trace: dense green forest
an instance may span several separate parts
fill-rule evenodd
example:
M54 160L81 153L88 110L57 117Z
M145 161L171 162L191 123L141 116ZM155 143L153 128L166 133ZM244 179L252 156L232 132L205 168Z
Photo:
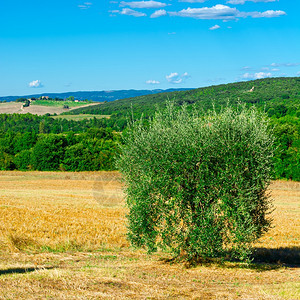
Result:
M91 128L103 128L108 127L104 119L92 118L94 119L85 119L78 121L68 120L61 118L52 118L49 114L42 116L33 115L28 113L29 114L0 114L0 134L8 132L17 132L22 133L31 132L45 134L52 133L56 134L61 133L71 132L79 133L84 132Z
M254 105L269 115L277 142L274 178L282 178L300 180L300 156L299 152L300 144L299 138L300 128L300 78L273 78L214 86L186 91L165 93L118 100L89 107L76 109L64 114L77 114L110 115L110 119L86 119L78 121L59 118L53 118L49 115L42 116L13 114L14 115L0 114L0 169L41 170L68 170L72 171L93 170L114 170L113 162L121 135L116 132L123 132L126 128L128 118L132 116L136 119L144 116L146 125L149 117L153 116L156 110L165 106L167 100L174 101L178 108L184 104L190 109L195 108L204 114L214 106L217 111L228 104L234 105L240 102L249 106Z
M28 131L23 133L10 131L5 133L0 134L0 170L38 170L53 171L57 170L66 171L81 171L110 170L114 169L114 158L118 150L118 142L120 138L120 134L114 133L111 129L97 128L90 128L85 132L76 134L72 132L56 134L52 133L45 134L43 133L38 134L34 131Z

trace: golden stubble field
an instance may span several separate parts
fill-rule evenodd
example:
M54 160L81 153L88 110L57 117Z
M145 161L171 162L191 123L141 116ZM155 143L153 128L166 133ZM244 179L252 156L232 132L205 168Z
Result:
M80 173L32 172L0 172L0 299L233 299L300 299L300 273L299 269L300 223L300 183L279 181L273 182L270 188L276 209L273 214L274 228L257 243L256 261L250 265L228 262L222 264L210 263L189 267L181 263L167 263L168 254L160 253L150 256L143 251L133 251L126 240L126 213L121 186L118 180L121 176L116 172L84 172Z
M59 106L34 105L29 105L31 106L23 108L23 103L15 102L8 102L6 103L0 103L0 113L12 114L16 113L17 114L24 114L28 113L36 115L44 115L48 113L52 114L57 113L55 114L60 114L62 113L70 110L88 106L97 105L101 103L95 103L83 105L79 106L79 105L72 107L68 110L63 108L63 103Z

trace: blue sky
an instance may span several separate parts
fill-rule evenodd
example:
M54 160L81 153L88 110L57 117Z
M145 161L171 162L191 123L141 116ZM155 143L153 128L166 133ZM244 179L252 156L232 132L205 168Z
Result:
M33 94L38 93L91 90L146 89L164 89L172 87L198 87L244 80L277 76L300 76L300 0L177 0L145 1L63 0L10 0L1 2L0 11L0 96Z

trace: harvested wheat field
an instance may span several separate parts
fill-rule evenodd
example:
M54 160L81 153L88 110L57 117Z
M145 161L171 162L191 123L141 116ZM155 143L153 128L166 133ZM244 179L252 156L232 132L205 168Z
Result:
M270 190L274 199L274 228L255 245L257 250L254 262L250 264L228 262L222 263L210 263L188 266L183 263L169 263L167 254L160 253L150 256L144 252L131 249L126 239L126 212L118 172L84 172L80 173L30 172L0 172L0 299L233 299L300 299L300 262L299 258L300 234L300 183L279 181L272 183Z
M23 103L15 102L10 102L6 103L0 103L0 113L13 114L15 113L20 114L24 114L28 113L36 115L44 115L48 113L52 114L57 113L55 114L60 114L67 111L78 108L96 105L100 104L98 103L94 103L82 105L77 105L68 109L64 109L63 107L64 103L59 103L59 106L57 106L37 105L33 104L28 107L23 107ZM68 103L71 107L73 105L69 103Z

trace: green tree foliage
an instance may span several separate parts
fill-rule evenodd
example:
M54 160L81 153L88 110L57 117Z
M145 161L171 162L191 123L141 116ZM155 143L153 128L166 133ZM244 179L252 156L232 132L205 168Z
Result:
M28 132L43 133L64 133L72 131L78 133L86 132L89 128L104 128L108 127L105 123L105 119L96 119L98 118L79 120L81 121L68 120L60 118L56 119L46 115L42 116L33 115L28 113L29 114L0 114L0 133L15 132L24 133Z
M37 134L36 136L35 132L27 132L23 133L17 132L19 133L13 134L13 144L12 142L13 148L13 153L15 154L24 150L28 150L32 148L35 144L37 140Z
M16 102L23 102L27 101L27 98L19 98L14 101Z
M30 101L26 99L24 104L23 107L29 107L30 105Z
M114 160L115 156L118 152L118 135L114 134L111 130L97 129L91 129L86 133L81 135L81 137L77 140L81 141L67 147L65 152L63 164L66 170L81 171L106 170L114 170Z
M124 144L117 164L123 174L126 186L127 202L129 209L128 222L128 236L132 244L137 247L145 247L151 252L160 247L172 252L176 256L184 253L190 259L196 259L228 256L243 260L250 256L252 243L270 228L270 221L268 214L271 204L266 190L270 182L273 160L273 137L270 133L266 117L254 108L247 109L243 106L236 109L228 107L220 113L213 112L203 116L195 112L189 113L186 107L176 111L173 105L169 105L165 111L157 113L148 128L144 126L142 120L133 122L124 136Z
M4 133L0 134L0 170L10 170L14 169L23 170L56 170L79 171L114 170L114 159L119 147L119 134L115 133L110 129L100 128L91 128L86 132L78 134L71 132L60 134L37 134L34 132L17 133L13 132Z
M67 99L67 101L74 101L75 97L74 99L74 96L69 96Z
M53 171L58 170L64 156L64 151L67 144L65 136L63 135L47 134L49 135L42 135L33 148L31 161L34 169L39 170Z
M277 138L276 143L277 147L275 159L275 178L279 179L282 178L290 179L300 181L300 155L299 151L300 147L300 125L298 117L285 116L276 120L272 119L272 124L274 127L274 133Z
M14 161L14 157L12 155L2 151L0 151L0 170L13 170L15 168Z
M19 152L15 155L14 160L15 168L22 171L31 170L33 169L32 162L32 151L31 149L29 150L23 150Z

